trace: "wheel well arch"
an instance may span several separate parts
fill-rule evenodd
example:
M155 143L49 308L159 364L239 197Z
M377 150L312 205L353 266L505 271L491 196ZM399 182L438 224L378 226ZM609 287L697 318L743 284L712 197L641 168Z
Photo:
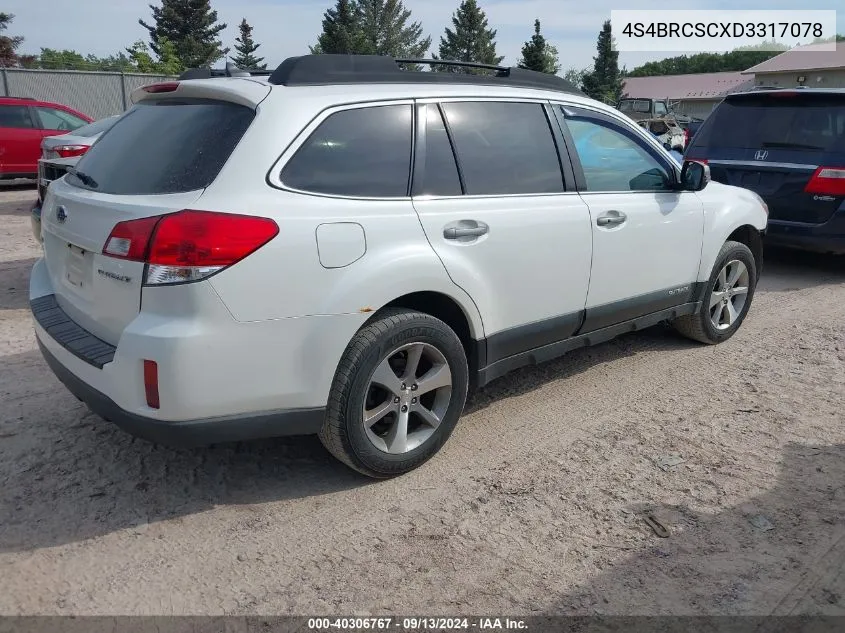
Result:
M759 279L762 272L763 256L763 245L762 236L760 230L751 225L744 225L735 229L728 237L726 241L732 241L739 242L746 245L751 251L755 259L757 279Z
M421 291L404 295L393 300L381 308L403 308L428 314L444 322L456 333L464 347L470 369L471 384L477 371L486 364L486 347L482 338L481 342L474 338L470 319L458 302L451 297L443 293L434 291ZM379 310L371 318L377 317Z

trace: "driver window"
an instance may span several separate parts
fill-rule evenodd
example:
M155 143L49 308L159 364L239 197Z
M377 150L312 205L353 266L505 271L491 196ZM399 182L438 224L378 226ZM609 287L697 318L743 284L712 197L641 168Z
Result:
M566 124L572 135L585 177L588 191L597 192L636 191L667 191L672 189L672 180L665 166L635 140L611 124L598 120L579 117L566 117Z
M36 106L35 108L42 125L42 129L53 130L71 131L88 124L88 122L67 112L52 108Z
M654 102L654 109L655 115L660 116L667 114L667 109L665 103L661 102Z

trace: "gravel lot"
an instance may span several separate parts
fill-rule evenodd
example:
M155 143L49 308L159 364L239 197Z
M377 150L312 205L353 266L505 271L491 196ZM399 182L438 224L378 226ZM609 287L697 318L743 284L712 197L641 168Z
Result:
M50 373L36 348L28 306L28 273L39 251L30 233L28 211L35 189L15 185L0 193L0 614L484 614L763 614L845 613L845 267L841 259L767 252L766 270L746 324L732 340L716 348L692 344L660 326L505 377L478 394L444 451L423 468L396 480L372 483L332 460L314 438L296 438L182 451L163 449L131 437L87 411ZM659 539L642 519L651 512L671 533ZM685 461L662 471L658 459L675 454Z

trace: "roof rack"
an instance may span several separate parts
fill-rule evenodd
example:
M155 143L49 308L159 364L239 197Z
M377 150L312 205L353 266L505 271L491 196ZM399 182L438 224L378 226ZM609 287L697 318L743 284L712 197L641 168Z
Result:
M517 86L559 91L568 93L583 94L574 84L558 76L514 67L507 67L469 62L429 59L395 59L389 56L320 54L292 57L285 60L270 74L269 83L276 85L293 86L306 86L340 84L401 83L449 83ZM403 69L402 65L434 66L439 65L494 71L494 74L474 74L451 72L425 72Z
M220 77L240 77L263 76L269 76L273 71L261 69L241 69L231 62L227 62L224 69L200 68L191 68L184 71L178 78L180 81L196 79L204 79Z

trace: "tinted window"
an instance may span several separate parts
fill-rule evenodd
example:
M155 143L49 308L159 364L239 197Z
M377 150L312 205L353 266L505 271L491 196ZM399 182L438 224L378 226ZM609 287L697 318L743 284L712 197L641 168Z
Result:
M28 108L25 106L12 106L4 105L0 107L0 127L9 128L34 128L30 117Z
M283 169L281 179L286 186L308 192L361 197L402 197L407 196L412 142L412 105L360 108L338 112L328 117L310 136Z
M71 184L113 194L163 194L191 191L207 187L215 178L254 118L254 111L247 107L221 101L163 100L158 102L146 101L137 104L118 120L108 133L103 135L82 158L76 168L92 178L96 185L87 186L74 176L67 177Z
M58 109L36 106L35 110L41 122L41 129L54 130L72 131L83 126L87 125L87 121L67 112Z
M726 100L711 115L696 136L694 146L699 149L708 147L742 149L787 149L801 151L845 151L845 99L827 95L797 94L793 96L759 95Z
M573 137L578 155L585 175L588 191L644 191L669 189L671 181L667 169L640 143L615 126L596 119L575 117L566 119L566 123Z
M563 192L563 181L554 140L543 108L540 104L520 103L463 102L442 104L449 122L468 195L486 195Z
M461 184L451 144L439 108L433 104L429 104L425 109L426 140L425 145L425 159L421 176L422 181L415 189L415 194L424 195L462 195Z

